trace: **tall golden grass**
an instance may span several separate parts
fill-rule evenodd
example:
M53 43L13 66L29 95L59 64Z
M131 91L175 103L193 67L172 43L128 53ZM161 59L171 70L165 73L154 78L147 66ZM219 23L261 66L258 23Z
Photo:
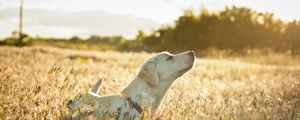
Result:
M172 86L166 95L161 107L152 118L167 119L172 119L176 120L181 119L286 119L300 119L300 59L289 54L269 54L260 56L213 58L198 58L194 68L177 80ZM71 115L66 108L67 101L79 93L86 91L87 86L93 83L100 78L104 78L104 82L100 91L100 95L118 94L132 79L145 59L155 53L145 53L117 52L109 51L103 52L74 50L44 47L27 47L19 48L1 46L0 51L0 119L70 119Z

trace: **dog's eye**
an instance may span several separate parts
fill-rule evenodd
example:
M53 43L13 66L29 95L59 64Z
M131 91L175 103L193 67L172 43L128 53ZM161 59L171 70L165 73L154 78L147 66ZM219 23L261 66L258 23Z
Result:
M168 61L173 59L173 56L168 56L166 60Z

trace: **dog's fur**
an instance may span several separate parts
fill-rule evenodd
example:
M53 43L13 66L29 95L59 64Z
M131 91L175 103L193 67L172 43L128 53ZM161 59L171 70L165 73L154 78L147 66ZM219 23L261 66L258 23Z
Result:
M101 84L102 80L98 81L93 87L90 92L82 94L72 100L68 103L68 107L73 111L79 111L79 116L83 116L82 112L83 113L88 116L100 119L102 118L111 117L119 119L133 119L141 116L141 109L144 111L148 111L153 113L159 107L164 96L167 91L174 81L175 79L179 77L192 68L194 63L195 57L193 51L189 51L180 54L174 55L167 52L163 52L156 55L146 61L143 65L139 72L131 83L122 91L122 95L102 96L98 96L98 89Z

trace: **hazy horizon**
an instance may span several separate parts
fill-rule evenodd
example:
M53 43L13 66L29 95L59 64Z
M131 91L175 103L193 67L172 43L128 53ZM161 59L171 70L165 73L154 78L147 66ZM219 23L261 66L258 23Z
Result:
M275 17L286 21L300 18L300 14L297 13L300 9L297 5L300 1L296 2L291 0L286 1L272 0L259 1L259 0L246 1L228 0L209 0L205 1L191 0L187 1L181 0L155 0L151 1L141 0L130 0L126 1L114 0L107 1L99 0L91 0L87 1L79 0L24 0L24 32L32 36L55 37L70 37L72 36L87 37L94 34L103 36L120 35L129 38L134 38L138 31L141 30L149 32L158 28L163 25L171 24L187 9L191 9L198 11L204 7L211 11L218 11L223 10L226 6L230 6L234 5L247 7L262 12L270 12L275 14ZM0 29L0 38L9 37L12 31L17 30L18 26L18 12L19 0L0 0L0 27L6 29Z

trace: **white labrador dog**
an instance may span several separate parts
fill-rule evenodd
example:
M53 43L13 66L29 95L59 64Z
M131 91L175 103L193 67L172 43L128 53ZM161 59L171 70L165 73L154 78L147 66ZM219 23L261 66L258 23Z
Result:
M195 56L193 51L186 52L174 55L167 52L163 52L156 55L147 60L143 65L139 72L131 83L122 91L122 95L103 96L99 96L97 92L101 84L102 80L98 81L93 87L90 92L82 94L69 101L68 106L70 110L75 111L79 111L77 115L78 118L83 116L88 117L99 119L113 118L118 119L132 119L140 117L142 112L145 111L154 112L160 105L167 91L173 83L175 79L179 77L192 68L195 60Z

